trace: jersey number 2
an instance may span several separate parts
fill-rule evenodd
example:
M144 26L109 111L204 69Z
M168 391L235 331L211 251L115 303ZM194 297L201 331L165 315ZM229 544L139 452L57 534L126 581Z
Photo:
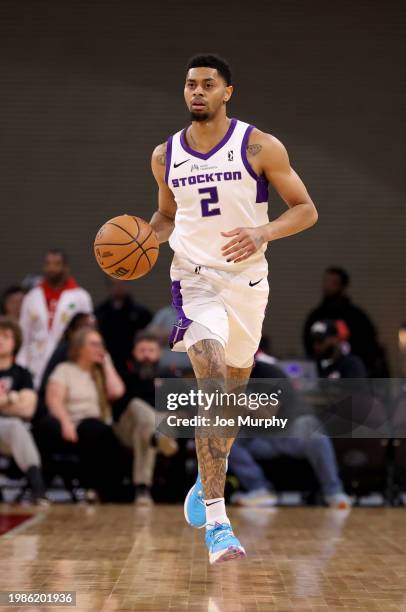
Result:
M208 187L204 188L201 188L198 190L199 194L208 194L209 197L203 198L200 200L201 204L202 216L205 217L219 215L221 214L220 208L218 207L213 208L212 205L220 203L219 202L217 187Z

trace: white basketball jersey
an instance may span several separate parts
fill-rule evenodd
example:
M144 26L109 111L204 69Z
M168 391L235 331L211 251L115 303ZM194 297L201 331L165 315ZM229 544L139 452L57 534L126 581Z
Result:
M235 119L231 119L228 131L222 140L208 153L202 153L195 151L188 146L185 136L186 128L170 137L167 143L166 181L173 193L177 204L177 210L175 218L175 228L168 243L177 255L187 259L194 263L218 269L231 271L252 266L267 265L264 255L266 245L262 246L256 253L241 263L227 262L220 249L232 239L221 236L220 231L229 231L238 227L256 227L268 223L268 183L265 178L256 174L247 160L246 149L253 126Z

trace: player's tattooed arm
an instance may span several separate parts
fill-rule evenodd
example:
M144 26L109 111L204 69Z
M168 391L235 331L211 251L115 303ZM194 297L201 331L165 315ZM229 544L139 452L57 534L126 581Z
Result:
M167 143L163 143L156 148L159 149L156 154L156 159L158 164L162 166L166 166Z
M272 136L258 131L259 135L254 139L262 145L262 150L257 158L259 163L260 172L272 185L286 204L289 209L277 218L263 227L263 237L266 242L295 234L309 228L316 223L318 216L316 208L304 184L291 165L289 157L285 147L279 140Z
M254 128L250 133L247 145L247 157L254 172L259 176L265 177L273 186L290 209L276 219L262 226L251 228L231 228L226 232L220 232L223 237L232 238L222 248L222 253L228 262L240 262L246 260L258 250L264 243L298 233L310 227L316 223L318 216L315 206L301 179L291 166L287 152L282 143L272 136Z
M162 243L168 240L174 228L174 220L176 212L176 203L172 192L165 180L166 164L166 154L167 144L164 143L157 146L152 154L151 165L152 171L159 188L158 199L158 209L151 218L150 224L155 232L159 242Z
M248 144L246 148L247 154L248 156L252 156L253 157L259 154L262 150L262 145L260 144L255 144Z

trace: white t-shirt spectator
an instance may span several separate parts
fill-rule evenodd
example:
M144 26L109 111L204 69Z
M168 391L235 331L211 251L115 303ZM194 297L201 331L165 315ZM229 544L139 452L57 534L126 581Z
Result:
M101 418L99 399L96 384L90 372L81 368L76 364L69 362L65 362L58 365L52 373L49 380L56 382L64 386L67 391L65 402L65 408L75 425L86 418Z

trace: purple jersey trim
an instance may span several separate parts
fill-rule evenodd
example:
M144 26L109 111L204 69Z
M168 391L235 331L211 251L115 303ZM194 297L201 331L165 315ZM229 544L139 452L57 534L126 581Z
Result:
M171 285L172 303L176 311L177 316L177 320L169 337L169 344L171 349L178 342L182 341L186 331L192 322L193 321L187 318L183 310L183 299L182 297L180 281L172 281Z
M256 203L263 203L268 202L268 183L267 179L263 176L259 176L257 179L257 188Z
M256 203L261 203L268 202L268 183L267 179L263 176L259 176L254 170L248 160L247 155L247 148L249 137L251 133L255 126L250 125L246 130L242 141L241 148L241 157L244 165L247 171L253 179L255 179L257 183L257 188Z
M231 119L229 127L227 132L221 141L212 149L208 153L204 153L198 152L189 147L186 141L186 133L187 127L182 132L180 138L181 145L186 152L195 157L199 158L203 160L207 160L213 155L219 151L228 141L231 137L236 125L237 121L235 118Z
M245 134L244 134L241 146L241 157L244 165L249 174L257 181L259 177L253 169L251 165L248 160L246 151L250 134L254 128L251 124L246 130Z
M166 157L165 179L165 182L168 184L170 168L171 164L172 154L172 136L170 136L167 142Z

